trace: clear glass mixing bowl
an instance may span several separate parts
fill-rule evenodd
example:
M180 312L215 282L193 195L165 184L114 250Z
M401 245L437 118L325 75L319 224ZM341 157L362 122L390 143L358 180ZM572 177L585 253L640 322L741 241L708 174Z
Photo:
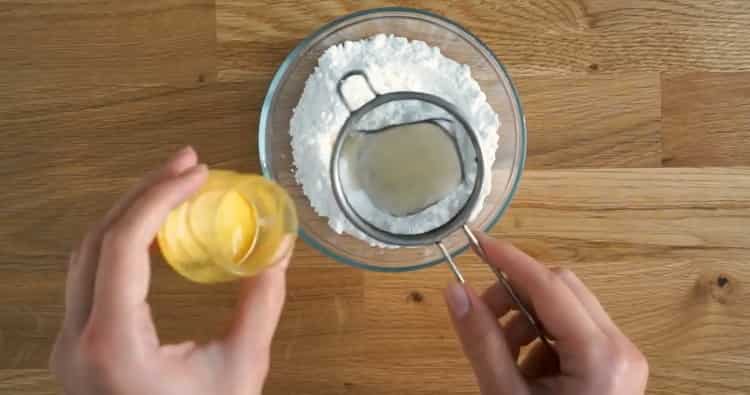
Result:
M328 47L342 42L367 38L380 33L391 34L425 42L440 49L444 55L460 63L469 65L473 76L480 85L489 103L499 115L502 124L499 130L500 142L491 176L493 185L492 191L478 217L469 225L486 231L496 223L510 203L519 182L526 154L526 126L519 98L508 73L489 48L470 32L450 20L421 10L401 8L381 8L357 12L340 18L324 26L301 42L285 59L272 80L262 107L259 129L259 151L263 174L286 188L296 204L299 218L300 236L308 243L332 258L349 265L370 270L395 272L415 270L439 263L444 259L436 246L391 249L377 248L351 236L337 234L327 225L327 219L317 215L295 179L289 125L293 110L302 94L305 82L316 66L318 59ZM467 249L468 242L460 230L443 242L454 257Z

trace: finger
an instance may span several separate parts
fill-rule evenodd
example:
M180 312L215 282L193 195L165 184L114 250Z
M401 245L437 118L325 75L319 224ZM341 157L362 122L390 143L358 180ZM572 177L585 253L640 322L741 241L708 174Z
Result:
M512 300L503 286L498 281L485 290L482 295L482 299L483 301L497 318L502 317L512 309L514 305Z
M197 349L197 344L193 341L188 341L176 344L162 345L159 349L160 354L168 358L183 358L187 355L193 352Z
M481 393L486 394L509 394L520 393L524 387L524 383L501 330L497 322L497 318L483 302L470 288L454 282L445 290L445 297L450 311L453 324L464 351L471 364L479 382Z
M521 373L528 379L534 379L545 376L555 375L560 372L560 367L558 355L546 345L538 341L531 348L531 349L520 364Z
M188 146L181 149L177 152L163 165L158 169L151 172L145 176L118 201L114 205L105 216L102 227L106 228L123 214L142 193L165 179L175 177L192 168L197 164L197 155L192 147Z
M123 196L108 212L103 219L90 230L84 238L77 251L72 254L68 269L68 275L66 281L66 294L65 299L66 313L63 326L76 333L80 333L90 313L93 297L96 272L101 241L104 231L122 212L137 197L146 189L155 183L168 177L172 177L193 166L197 159L195 151L189 146L179 151L164 165L158 170L146 176L134 187Z
M122 216L113 223L103 238L95 287L94 303L92 315L115 322L131 313L133 308L143 305L147 296L150 274L149 246L169 212L192 195L206 179L207 170L205 165L197 165L176 177L163 180L142 193Z
M84 262L96 261L95 257L98 256L98 245L104 232L122 213L126 209L131 205L136 198L146 190L157 183L167 178L174 177L191 168L197 164L197 155L192 147L188 146L180 150L169 160L157 170L151 172L145 176L132 188L121 197L105 215L103 219L93 227L89 233L93 242L88 244L84 243L86 249L82 248L79 261ZM71 263L75 265L76 261Z
M565 269L557 269L556 273L575 295L587 311L595 323L600 327L603 332L609 336L618 336L622 334L619 329L610 318L597 298L572 271Z
M566 284L543 265L508 243L490 238L481 233L477 233L478 238L487 255L489 262L505 273L523 295L530 301L533 308L547 331L557 340L561 347L567 347L572 350L579 346L590 343L592 339L602 335L598 327L593 321L586 310Z
M244 280L239 297L236 315L223 342L230 365L243 371L247 371L257 365L261 367L267 365L273 337L277 327L284 305L286 290L286 271L293 251L294 239L291 235L282 241L275 260L279 263L273 265L256 276Z
M524 315L520 313L515 313L503 327L503 330L514 360L517 360L521 347L528 345L537 337L537 333L535 329Z

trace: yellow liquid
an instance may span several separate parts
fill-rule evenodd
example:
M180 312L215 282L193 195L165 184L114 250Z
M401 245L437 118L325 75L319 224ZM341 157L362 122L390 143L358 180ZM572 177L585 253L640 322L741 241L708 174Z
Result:
M283 253L284 239L296 237L297 227L296 213L292 201L283 189L271 181L256 175L247 175L221 170L211 170L207 181L197 194L171 212L158 235L158 244L165 259L177 272L193 281L203 283L215 283L253 275L278 262Z

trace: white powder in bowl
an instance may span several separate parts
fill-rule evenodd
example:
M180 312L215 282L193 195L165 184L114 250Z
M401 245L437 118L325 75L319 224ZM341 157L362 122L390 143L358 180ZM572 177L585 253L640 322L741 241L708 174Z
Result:
M334 198L329 175L332 148L339 132L350 113L337 94L336 87L341 77L352 69L365 71L377 92L414 91L436 95L457 106L478 135L484 159L485 177L478 204L472 214L478 214L491 190L492 180L491 173L499 138L497 133L500 123L498 116L488 103L478 83L472 78L469 66L460 64L442 55L438 47L431 47L422 41L410 41L406 38L383 34L355 42L348 41L328 48L318 61L318 66L308 79L290 122L290 131L297 180L317 214L328 218L330 227L338 233L346 232L375 246L384 246L364 234L348 221ZM418 223L409 217L392 217L384 213L382 223L387 224L388 230L398 233L414 233L443 224L456 212L450 208L466 196L448 196L444 201L420 215ZM391 106L392 110L380 111L367 116L373 124L398 118L400 122L423 118L425 114L404 114L403 106ZM366 84L353 82L345 84L344 93L356 107L373 97Z

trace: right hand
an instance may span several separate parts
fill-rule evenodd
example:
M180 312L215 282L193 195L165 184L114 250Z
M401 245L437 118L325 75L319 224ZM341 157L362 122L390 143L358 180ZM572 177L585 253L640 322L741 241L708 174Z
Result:
M631 395L644 393L648 376L648 365L644 356L612 321L597 299L570 270L550 270L510 244L478 234L479 240L487 255L490 263L505 273L522 299L526 300L544 327L554 350L537 341L523 360L517 363L520 349L536 340L536 332L522 315L517 313L503 326L497 321L514 308L511 298L500 284L496 283L485 291L481 298L469 287L456 283L449 286L445 296L457 334L476 374L482 395L528 394L595 395Z

